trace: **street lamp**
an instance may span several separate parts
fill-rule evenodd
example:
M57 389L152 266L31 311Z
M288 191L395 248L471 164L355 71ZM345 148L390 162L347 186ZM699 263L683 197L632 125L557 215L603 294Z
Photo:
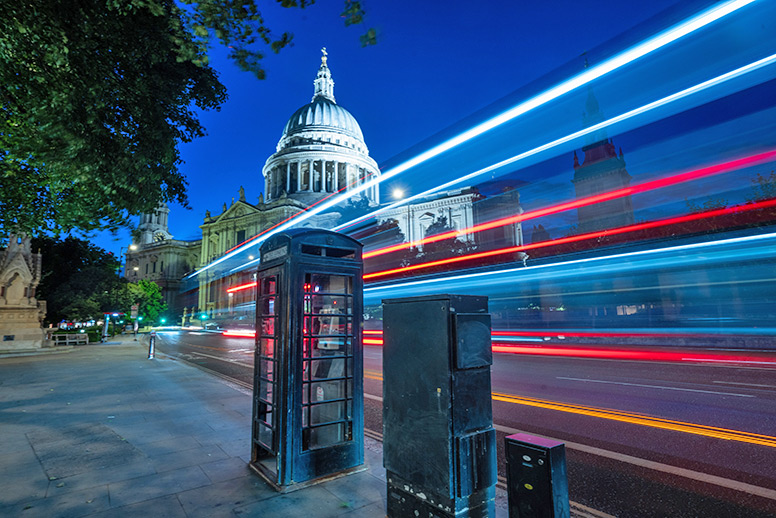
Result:
M123 270L125 270L127 263L127 255L130 253L128 252L137 250L138 246L135 244L131 244L126 247L120 247L119 260L121 264L122 258L124 258L124 266ZM119 276L120 278L122 273L122 269L120 266L119 271ZM136 271L139 269L135 266L134 270ZM126 255L124 252L125 248L127 250Z

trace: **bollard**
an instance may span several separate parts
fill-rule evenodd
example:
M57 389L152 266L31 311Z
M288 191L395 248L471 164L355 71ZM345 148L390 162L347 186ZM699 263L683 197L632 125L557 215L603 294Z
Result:
M570 514L564 443L526 434L514 434L505 438L505 450L508 494L509 518L569 518Z
M149 348L148 359L154 359L155 357L154 353L155 345L156 332L152 330L149 336Z

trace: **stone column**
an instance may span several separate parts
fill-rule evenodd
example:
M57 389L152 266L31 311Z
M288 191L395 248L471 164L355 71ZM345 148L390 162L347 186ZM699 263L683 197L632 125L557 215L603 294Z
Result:
M336 161L335 163L334 161L333 172L333 180L332 184L333 186L333 191L336 192L339 190L338 180L339 174L339 170L340 162Z
M290 162L286 162L286 181L285 190L287 194L290 193L291 181L291 171Z

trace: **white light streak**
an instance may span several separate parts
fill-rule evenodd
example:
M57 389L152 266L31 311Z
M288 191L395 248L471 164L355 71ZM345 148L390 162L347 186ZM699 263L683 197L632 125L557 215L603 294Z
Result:
M446 277L421 280L367 288L363 289L365 295L375 296L382 291L387 292L393 291L400 292L406 289L447 283L454 285L459 282L469 287L475 284L482 286L496 284L503 285L505 279L496 277L514 274L510 279L514 281L529 280L530 276L551 268L567 268L583 265L598 263L600 268L609 269L608 265L600 264L606 261L629 259L645 256L665 255L668 265L676 266L679 262L676 252L731 245L738 245L752 243L756 244L764 241L776 239L776 233L765 234L674 246L670 247L630 252L526 267L519 267L487 272L469 273ZM568 275L579 278L580 270L569 270ZM773 249L763 251L769 256L773 254ZM737 248L731 251L741 256L741 251ZM558 279L558 274L553 272L553 279ZM447 285L445 289L449 290L452 286ZM707 257L700 260L706 261ZM592 273L588 270L584 273Z
M526 159L571 141L638 116L667 105L757 70L769 65L776 63L776 53L767 57L675 93L583 129L478 170L413 196L374 211L368 214L334 228L335 231L345 228L357 222L366 220L378 214L427 196L452 186ZM464 228L460 234L466 233Z
M281 232L298 224L347 199L435 157L463 143L473 139L499 126L531 111L603 76L629 64L676 41L758 0L730 0L714 6L686 20L575 76L499 114L383 173L379 177L335 197L301 214L258 239L244 245L205 266L187 277L192 278L243 251L258 244L277 232ZM415 199L418 195L403 201L405 203Z

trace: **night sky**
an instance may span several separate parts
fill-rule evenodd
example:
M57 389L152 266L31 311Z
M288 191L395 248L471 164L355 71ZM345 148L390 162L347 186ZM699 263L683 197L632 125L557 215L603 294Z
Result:
M674 5L676 0L653 0L649 2L623 2L619 0L589 0L584 2L563 0L466 2L364 1L367 15L364 25L345 27L340 15L343 2L331 0L303 9L283 9L267 2L262 11L269 26L279 33L286 30L294 33L294 45L266 58L267 78L261 82L228 61L222 48L214 45L211 60L230 96L219 112L205 112L201 117L209 135L182 147L183 171L189 181L189 210L173 204L169 218L170 230L175 239L192 240L200 237L199 227L207 210L220 215L224 203L238 197L238 188L244 185L248 201L255 204L264 184L260 169L274 150L290 114L311 100L315 75L320 64L321 47L327 47L337 103L352 113L360 124L371 156L380 164L538 78L576 59L583 60L583 54ZM90 240L116 254L130 242L128 230L114 236L102 232ZM358 36L369 27L377 28L379 44L362 49Z

